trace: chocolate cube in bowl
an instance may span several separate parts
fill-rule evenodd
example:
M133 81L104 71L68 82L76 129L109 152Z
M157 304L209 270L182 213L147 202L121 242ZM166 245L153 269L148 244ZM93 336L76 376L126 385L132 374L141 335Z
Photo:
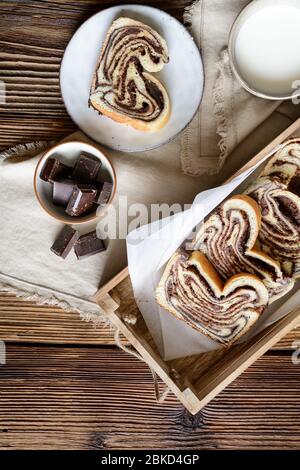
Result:
M40 178L45 181L48 182L53 183L55 179L56 180L63 178L67 178L69 176L71 169L56 158L48 158L45 163L40 173Z
M58 206L67 207L70 198L73 192L73 190L76 185L76 181L71 179L61 179L63 180L54 181L53 186L53 203Z
M74 166L72 173L72 178L75 179L81 183L85 183L90 184L94 183L96 180L102 163L101 163L100 159L96 157L85 152L82 152L78 158Z
M81 236L78 240L74 248L75 253L78 259L83 259L101 252L106 250L103 242L97 235L96 230Z
M110 182L104 182L102 187L99 191L96 198L95 203L101 206L105 206L108 202L110 198L112 191L113 184Z
M71 227L67 225L65 226L64 226L51 248L51 251L58 256L64 259L65 259L72 249L79 238L79 232L75 230Z
M81 215L85 213L92 207L95 200L97 194L97 190L94 186L90 185L82 184L77 184L73 189L72 193L70 198L66 209L66 213L71 216L77 216Z

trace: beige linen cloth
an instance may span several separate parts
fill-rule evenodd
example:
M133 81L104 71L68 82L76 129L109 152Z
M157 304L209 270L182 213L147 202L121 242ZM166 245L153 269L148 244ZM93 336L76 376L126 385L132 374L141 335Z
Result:
M214 34L210 34L207 51L204 50L204 37L201 42L206 70L206 89L200 113L185 133L166 145L150 152L135 154L124 154L114 151L103 149L115 167L118 183L118 193L113 206L118 210L118 196L127 196L129 205L138 201L150 207L150 203L190 204L198 192L217 185L237 169L299 116L299 107L285 102L262 123L263 109L265 118L276 104L257 99L240 90L239 108L224 105L237 99L236 84L229 86L224 71L218 89L225 99L221 107L225 113L222 118L223 138L222 149L222 160L239 141L240 143L230 155L221 171L216 175L198 176L205 171L220 167L221 161L218 156L218 137L211 123L215 123L214 110L206 95L214 83L215 74L209 68L209 56L217 60L213 39ZM125 239L109 240L106 252L78 262L72 252L65 261L50 252L50 247L62 225L43 212L36 200L33 189L33 173L41 152L50 143L40 142L24 146L19 146L1 154L0 179L0 290L5 290L38 302L59 305L64 308L77 310L84 319L98 322L103 318L100 309L90 299L100 285L107 281L126 265ZM187 13L192 17L194 31L197 36L197 27L202 21L207 33L211 26L216 33L223 28L223 37L216 36L216 45L221 50L226 41L224 35L237 12L247 2L234 0L203 0ZM239 120L233 113L239 109L252 125L246 130L246 118L243 127L239 127ZM71 140L77 139L91 142L80 131L67 138ZM188 173L199 175L192 177L182 172L182 160L188 165ZM81 234L96 227L92 225L80 228ZM241 139L258 124L262 124L245 139ZM107 214L110 221L113 217L113 209ZM186 152L182 154L182 144Z

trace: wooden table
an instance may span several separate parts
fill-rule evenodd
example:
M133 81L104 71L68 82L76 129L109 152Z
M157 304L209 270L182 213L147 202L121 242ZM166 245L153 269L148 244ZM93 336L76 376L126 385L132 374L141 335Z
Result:
M135 449L232 449L275 448L300 449L300 365L293 365L291 358L294 340L300 339L300 329L295 330L215 399L197 417L191 417L171 395L162 405L155 404L151 375L144 364L115 348L111 331L106 327L96 328L81 321L76 313L66 313L58 308L40 307L7 294L0 293L0 338L7 342L7 364L0 367L0 449ZM40 139L59 139L75 129L64 108L59 89L59 66L64 49L73 33L84 20L101 9L118 2L61 0L51 1L13 1L0 1L0 77L7 85L7 104L0 108L0 148ZM156 1L151 2L181 19L186 0Z

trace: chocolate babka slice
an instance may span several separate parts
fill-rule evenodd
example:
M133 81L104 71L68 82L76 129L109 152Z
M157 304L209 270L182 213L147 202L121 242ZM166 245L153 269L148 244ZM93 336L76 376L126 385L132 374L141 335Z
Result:
M300 138L294 138L287 141L281 149L277 151L275 155L270 160L261 174L261 176L267 176L271 179L279 182L285 184L286 188L296 194L300 195Z
M113 22L106 36L101 52L99 61L94 75L90 93L89 103L94 109L118 122L131 125L135 128L144 131L161 129L169 119L170 111L170 101L166 90L159 80L151 74L160 71L169 60L167 45L164 39L152 28L140 22L129 18L121 17Z
M287 274L296 278L300 278L300 197L292 192L286 189L287 185L276 179L269 177L260 177L247 189L247 193L256 201L261 208L262 214L261 226L259 232L258 237L262 250L267 253L273 258L280 261Z
M293 287L293 280L286 276L283 272L280 263L255 246L257 239L261 223L261 214L260 209L255 200L246 195L238 195L230 198L218 207L207 219L202 225L196 235L193 247L194 250L199 250L205 254L224 281L239 273L244 272L255 274L262 280L268 290L270 303L282 296Z
M167 265L156 291L156 299L159 305L200 332L225 345L230 345L248 331L251 326L255 323L268 304L268 291L264 285L257 276L250 274L239 274L230 278L224 285L220 277L206 258L204 254L195 250L190 256L184 252L178 250Z

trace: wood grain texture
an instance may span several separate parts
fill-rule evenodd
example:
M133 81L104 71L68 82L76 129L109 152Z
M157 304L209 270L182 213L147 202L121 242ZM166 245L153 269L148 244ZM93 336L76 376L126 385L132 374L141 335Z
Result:
M80 24L95 13L103 9L121 3L117 1L104 1L94 0L82 1L44 0L26 2L21 0L8 2L0 1L0 79L6 84L6 103L0 106L0 149L20 143L41 139L45 140L60 139L75 130L76 126L67 115L60 93L59 74L61 60L65 49L71 37ZM183 0L168 1L156 0L148 4L159 7L182 20L183 7L190 2ZM135 2L145 4L141 0Z
M162 405L155 404L151 376L145 365L120 351L104 348L65 348L42 346L7 345L7 366L1 366L1 383L0 406L1 412L0 435L0 449L64 449L136 449L220 449L242 448L300 449L300 414L299 389L300 367L292 364L290 354L266 356L261 359L206 407L199 415L192 417L185 412L172 395Z
M98 347L114 344L110 330L102 327L95 330L91 324L81 322L77 313L66 313L59 309L40 306L0 293L0 338L12 343L7 343L7 365L0 367L0 449L108 449L147 448L194 449L279 448L300 449L299 420L299 366L294 366L291 361L292 342L299 339L300 328L296 329L277 345L275 350L262 358L195 417L191 417L171 395L163 405L155 404L151 376L146 366L112 347ZM120 2L96 0L45 0L29 1L0 1L0 78L6 85L7 103L0 106L0 149L35 140L58 140L77 129L64 108L59 89L59 69L64 50L73 33L83 21L98 11ZM181 20L184 7L192 0L154 0L148 4L161 8ZM52 347L41 343L53 343Z
M4 340L8 342L29 343L64 344L101 345L114 345L113 333L110 327L103 325L96 327L91 323L85 322L80 319L78 312L65 312L60 308L56 308L45 306L39 306L32 302L25 301L12 294L0 292L0 340ZM300 341L300 326L290 333L273 348L275 350L291 350L295 341ZM124 338L124 343L127 343Z
M35 303L26 301L16 297L12 294L0 293L0 339L9 342L41 343L56 344L114 345L113 332L109 326L101 325L96 327L90 322L82 321L78 312L67 312L59 308L35 305Z

